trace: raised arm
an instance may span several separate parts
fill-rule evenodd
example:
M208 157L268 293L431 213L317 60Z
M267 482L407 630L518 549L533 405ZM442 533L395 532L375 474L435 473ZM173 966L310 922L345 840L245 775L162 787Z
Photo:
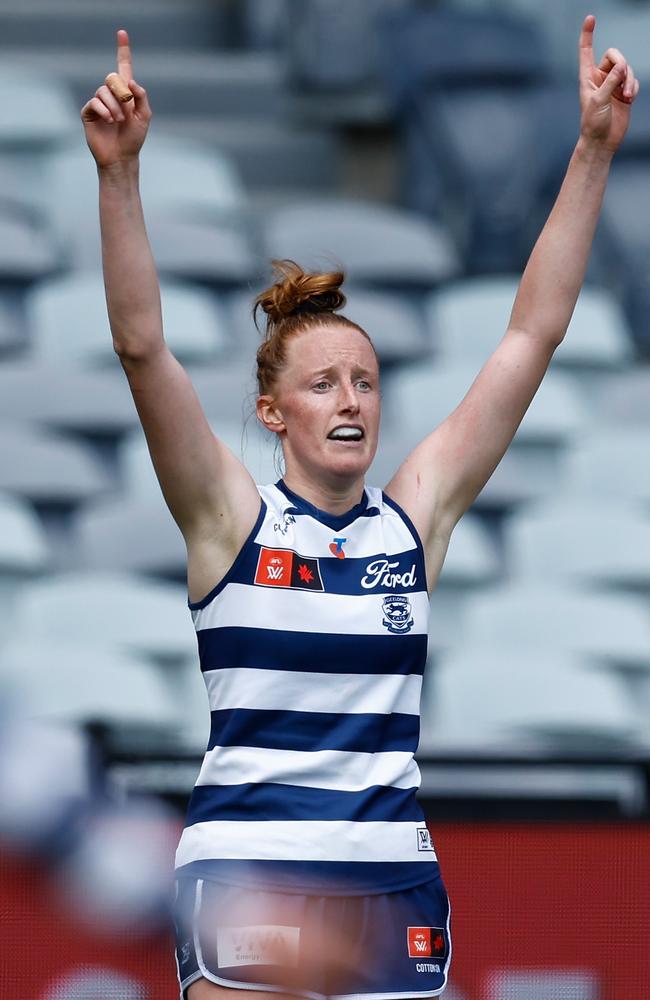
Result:
M159 282L146 231L139 190L139 154L146 137L152 115L146 92L133 78L132 61L127 31L117 32L117 72L133 95L133 100L120 102L106 83L99 87L94 97L84 105L81 114L89 147L97 165L103 266L108 311L114 347L127 376L163 495L188 544L191 577L197 564L210 563L207 580L216 562L225 571L253 526L261 501L249 473L230 451L214 436L186 372L168 349L163 334ZM204 581L197 579L190 591L200 592ZM205 553L206 544L216 551Z
M584 277L612 158L627 131L631 106L640 88L631 68L619 50L609 49L597 67L594 61L592 44L595 19L591 14L584 21L580 39L580 135L557 200L531 254L522 277L506 333L457 408L415 448L387 486L387 492L409 513L423 540L427 557L430 588L437 579L453 527L477 496L501 460L541 382L554 353L566 333Z

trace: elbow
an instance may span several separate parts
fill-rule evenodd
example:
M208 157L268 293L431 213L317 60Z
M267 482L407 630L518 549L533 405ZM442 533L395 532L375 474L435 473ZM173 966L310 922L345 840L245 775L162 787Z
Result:
M148 361L157 354L164 348L165 344L162 338L156 343L145 342L141 340L135 341L121 340L113 338L113 349L123 367L125 368Z

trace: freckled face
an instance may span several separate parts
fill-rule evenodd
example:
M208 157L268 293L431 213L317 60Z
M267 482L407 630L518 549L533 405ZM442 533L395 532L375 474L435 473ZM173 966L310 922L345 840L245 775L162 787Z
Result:
M287 362L275 386L274 401L282 423L276 428L281 436L287 472L299 467L307 475L318 478L324 475L337 480L363 478L374 457L377 445L380 416L379 370L375 353L368 339L352 328L334 324L330 327L305 330L293 337L287 344Z

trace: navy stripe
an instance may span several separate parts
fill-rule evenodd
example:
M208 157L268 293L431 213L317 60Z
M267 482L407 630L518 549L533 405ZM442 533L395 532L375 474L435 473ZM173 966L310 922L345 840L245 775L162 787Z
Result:
M240 627L221 627L197 630L197 636L201 670L205 671L227 667L245 667L306 672L327 673L423 675L426 660L428 636L419 634L393 635L341 635Z
M329 749L342 751L372 753L384 751L402 751L416 753L419 734L419 716L409 714L329 713L271 710L232 709L212 711L208 751L217 746L242 746L310 752Z
M365 488L360 502L342 515L336 515L320 509L289 489L282 479L274 484L295 506L286 511L294 514L310 516L335 531L341 531L359 517L370 517L379 516L380 512L376 506L369 507L368 495Z
M267 861L206 859L189 863L176 869L176 878L200 878L248 888L300 893L311 895L320 894L339 896L363 894L381 894L400 891L430 882L440 877L440 869L437 861L419 862L335 862Z
M317 560L324 592L347 596L360 596L372 594L411 593L426 591L426 582L420 550L415 546L408 550L389 556L383 553L369 555L359 558L348 557L340 559L333 555L318 558L307 552L297 552L298 559ZM255 578L262 549L282 551L294 551L281 545L271 546L252 542L244 548L228 576L228 582L254 585Z
M208 821L296 821L317 819L327 821L421 821L422 813L413 788L403 789L375 785L361 791L344 791L270 783L245 783L234 785L198 785L194 788L187 809L186 826Z

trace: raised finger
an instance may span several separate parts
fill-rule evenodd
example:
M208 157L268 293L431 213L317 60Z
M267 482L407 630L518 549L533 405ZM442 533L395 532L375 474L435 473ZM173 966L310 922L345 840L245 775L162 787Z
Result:
M593 53L593 36L596 20L594 15L587 15L583 23L579 41L579 50L580 66L583 71L589 71L595 64Z
M124 121L124 113L122 105L112 93L108 86L105 84L97 88L96 95L110 111L114 119L120 121Z
M117 71L127 85L133 74L133 69L130 45L128 33L124 28L117 31Z

